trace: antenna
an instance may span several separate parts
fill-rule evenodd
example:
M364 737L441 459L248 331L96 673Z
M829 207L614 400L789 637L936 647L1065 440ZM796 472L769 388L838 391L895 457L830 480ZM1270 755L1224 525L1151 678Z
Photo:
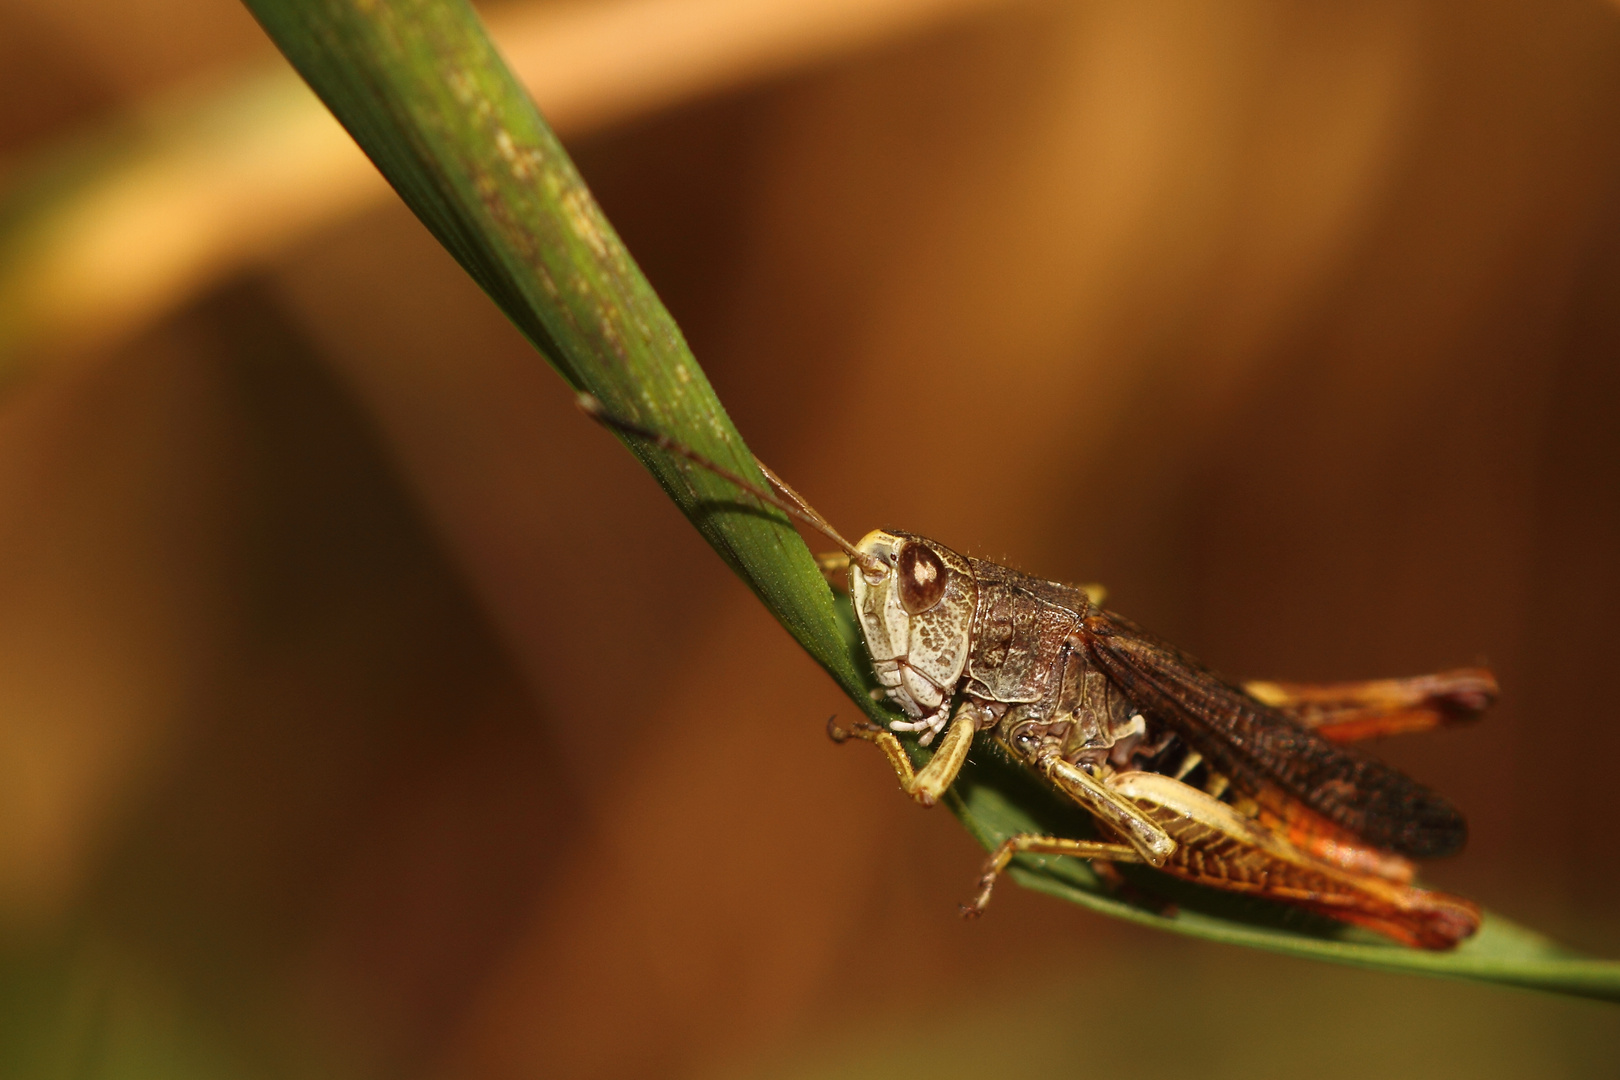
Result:
M763 475L785 495L785 499L755 484L672 438L610 414L599 399L582 391L577 395L576 404L589 417L610 430L650 443L662 450L680 456L811 527L834 542L860 567L872 573L886 572L887 566L873 556L862 552L846 540L806 501L761 461L755 460Z

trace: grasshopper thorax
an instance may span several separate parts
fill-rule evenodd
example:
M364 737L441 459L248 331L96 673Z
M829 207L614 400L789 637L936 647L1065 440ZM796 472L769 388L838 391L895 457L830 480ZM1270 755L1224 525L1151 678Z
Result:
M906 533L877 530L864 537L855 548L866 558L853 560L850 569L852 599L863 637L877 677L887 696L911 718L910 722L892 725L898 730L920 731L925 745L945 726L954 691L963 674L971 644L973 618L977 603L977 585L966 558L932 540Z

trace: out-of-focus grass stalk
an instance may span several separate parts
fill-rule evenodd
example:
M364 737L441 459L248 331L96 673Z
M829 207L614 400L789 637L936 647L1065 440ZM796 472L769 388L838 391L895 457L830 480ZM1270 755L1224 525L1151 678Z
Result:
M620 415L662 431L757 481L758 472L677 329L589 195L552 133L495 52L470 8L460 0L246 0L273 38L414 211L572 386L589 390ZM1033 887L1124 918L1208 939L1367 967L1479 980L1620 1000L1620 964L1576 957L1534 934L1491 916L1477 937L1451 953L1432 953L1358 940L1353 933L1323 935L1188 909L1168 916L1139 908L1099 891L1089 869L1071 859L1023 859L1014 876ZM858 646L802 542L779 516L751 507L729 485L634 442L630 446L704 535L798 640L870 716L884 717L870 699ZM1053 803L1014 774L980 762L952 789L951 806L987 847L1012 833L1038 830Z
M230 272L288 249L323 227L383 200L388 190L353 142L294 74L279 68L232 84L163 97L36 159L0 165L0 387L30 360L82 352L132 333ZM708 93L782 74L947 20L1017 0L572 0L498 7L491 19L495 37L513 68L563 133L591 130Z

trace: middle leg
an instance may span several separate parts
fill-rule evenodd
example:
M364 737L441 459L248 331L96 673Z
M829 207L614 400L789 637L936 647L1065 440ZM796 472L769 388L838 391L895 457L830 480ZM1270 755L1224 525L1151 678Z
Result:
M1098 841L1085 841L1038 834L1017 834L1002 842L987 861L979 881L979 891L970 903L961 905L963 917L974 917L982 913L989 901L996 881L1015 855L1026 853L1064 855L1087 859L1106 860L1110 862L1140 862L1140 856L1127 844Z

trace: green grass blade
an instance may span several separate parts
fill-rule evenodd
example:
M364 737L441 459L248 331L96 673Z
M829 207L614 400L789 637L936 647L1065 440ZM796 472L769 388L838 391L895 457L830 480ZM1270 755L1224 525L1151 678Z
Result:
M470 6L442 0L247 0L250 10L409 206L572 387L590 391L617 414L670 434L762 484L753 461L673 321L596 205L561 145L496 52ZM634 451L706 538L804 647L848 689L859 685L859 672L832 632L831 596L805 546L779 513L739 508L732 487L640 444Z
M244 0L274 40L419 217L573 387L594 393L615 413L669 435L757 480L755 465L673 322L595 204L557 140L496 54L475 15L462 0ZM1398 972L1420 972L1620 1001L1620 963L1584 959L1501 919L1489 917L1481 934L1452 953L1427 953L1390 945L1297 914L1196 891L1179 897L1179 912L1166 916L1106 894L1084 864L1060 858L1024 858L1011 872L1022 883L1105 913L1189 935L1300 956ZM640 444L631 446L680 508L798 641L871 717L884 719L867 694L870 679L846 607L840 612L806 548L780 514L739 509L738 496L729 485ZM950 805L987 847L1016 832L1085 829L1077 808L1064 806L1014 768L986 760L968 769L951 793Z

